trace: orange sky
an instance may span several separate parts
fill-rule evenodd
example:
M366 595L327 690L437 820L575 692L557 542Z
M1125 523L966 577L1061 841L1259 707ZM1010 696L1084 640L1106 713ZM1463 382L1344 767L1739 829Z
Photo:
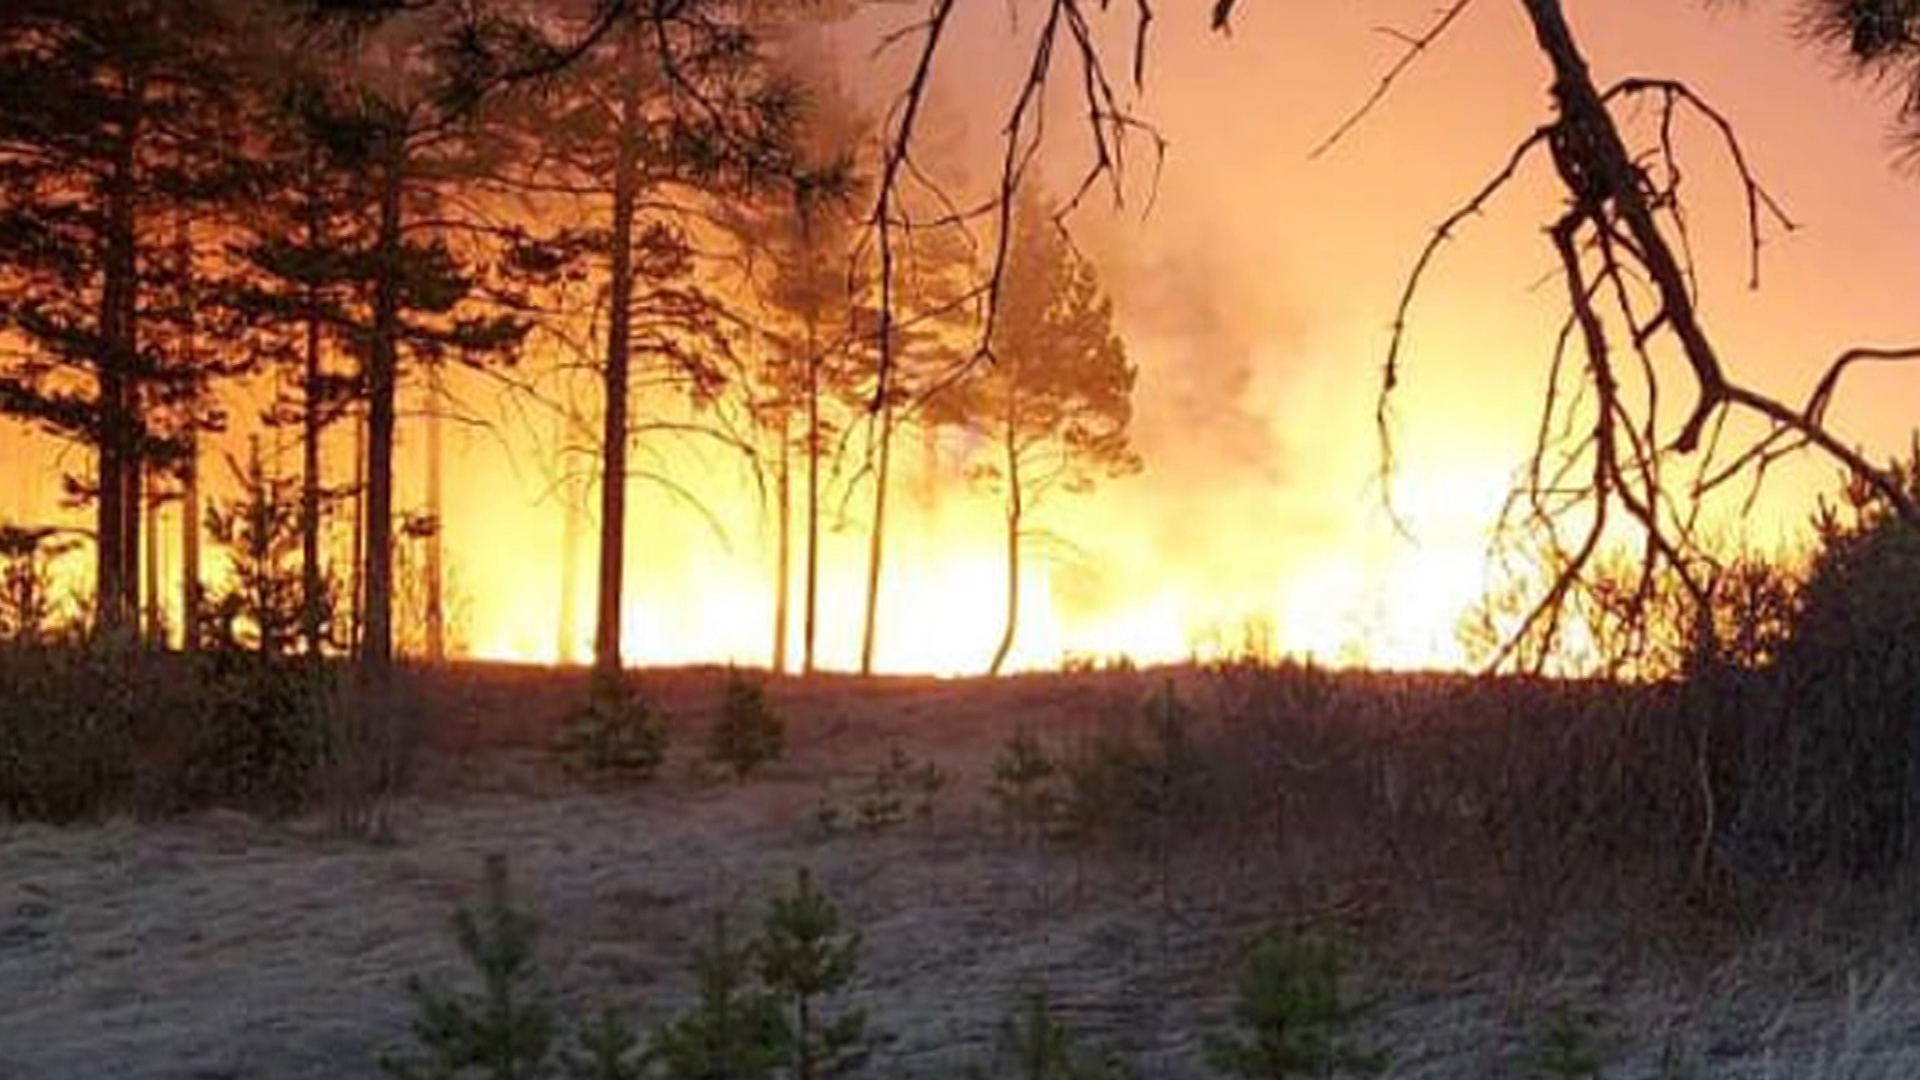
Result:
M1266 621L1279 647L1400 664L1457 663L1452 621L1480 587L1484 531L1523 452L1560 313L1543 228L1558 206L1539 166L1447 248L1418 304L1397 415L1403 467L1394 493L1415 540L1394 536L1378 501L1372 401L1403 276L1433 225L1498 167L1513 143L1546 117L1545 70L1515 0L1481 0L1365 124L1325 158L1307 152L1368 94L1399 48L1375 27L1419 28L1434 2L1245 3L1229 39L1206 32L1202 3L1160 11L1143 109L1171 142L1152 214L1140 217L1142 182L1127 212L1082 214L1080 240L1104 268L1139 377L1136 433L1146 472L1041 512L1073 549L1054 563L1035 559L1019 662L1049 665L1064 652L1174 658L1252 616ZM1730 365L1749 381L1795 399L1841 347L1920 339L1910 295L1920 256L1920 184L1890 167L1885 134L1891 104L1790 40L1782 4L1714 5L1657 0L1568 0L1569 11L1600 80L1635 74L1681 77L1735 121L1757 172L1803 228L1769 238L1761 293L1746 292L1740 216L1723 158L1703 127L1688 127L1683 144L1710 324ZM706 521L649 485L636 486L629 622L640 659L764 661L769 633L767 540L744 471L723 454L668 447L664 467L709 495L727 545ZM564 517L538 457L523 440L462 431L450 434L449 530L471 646L483 655L554 655ZM895 671L983 668L997 637L1000 592L993 506L952 479L931 511L911 474L902 481L880 661ZM1017 60L1005 4L973 0L942 72L976 142L989 142L1002 120L1004 76ZM1920 372L1868 372L1835 406L1836 425L1884 455L1902 447L1920 418ZM823 657L834 667L852 663L858 644L861 495L847 531L829 539ZM1813 463L1785 474L1743 534L1768 543L1795 527L1833 470ZM0 496L0 516L19 514L54 491L49 480ZM1050 120L1061 141L1052 172L1073 164L1071 112ZM875 100L889 91L865 60L849 69ZM579 609L585 619L592 548L581 547ZM879 21L905 19L917 8L888 4Z

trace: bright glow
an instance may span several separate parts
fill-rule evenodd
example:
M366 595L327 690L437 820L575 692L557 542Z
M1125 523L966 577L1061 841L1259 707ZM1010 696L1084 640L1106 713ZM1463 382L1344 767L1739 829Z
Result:
M1306 166L1304 157L1374 85L1384 57L1376 26L1419 24L1409 5L1277 4L1269 23L1224 42L1197 27L1155 38L1148 116L1173 145L1164 170L1136 168L1140 199L1109 219L1092 198L1071 223L1109 286L1139 378L1134 431L1148 471L1083 497L1050 497L1030 524L1065 541L1029 545L1011 671L1124 655L1144 664L1236 651L1251 626L1261 648L1334 662L1416 668L1461 664L1455 623L1485 585L1485 533L1529 441L1564 304L1541 227L1564 209L1544 159L1445 245L1412 308L1394 412L1400 466L1392 495L1409 537L1386 520L1371 482L1379 461L1372 420L1386 338L1411 262L1436 225L1545 117L1538 55L1507 19L1466 20L1420 67L1425 92L1395 95L1333 153ZM1704 302L1718 347L1744 380L1798 401L1829 359L1851 344L1913 340L1912 268L1920 265L1920 198L1887 160L1885 103L1831 71L1768 18L1725 19L1701 5L1593 4L1583 14L1597 71L1657 71L1699 88L1737 122L1760 178L1811 228L1767 238L1764 289L1749 290L1743 203L1710 133L1681 132ZM539 411L495 406L495 383L471 379L452 388L497 428L448 430L447 536L459 640L476 656L544 663L585 658L593 636L593 485L557 482L559 438ZM641 478L632 484L625 629L633 663L770 663L775 559L767 489L734 453L638 439L635 469L662 473L705 505L700 512ZM909 427L897 454L876 659L881 672L983 672L1001 635L1006 591L1001 509L991 495L971 488L963 460L925 461ZM845 490L856 462L829 478L820 585L819 667L845 671L859 664L870 487ZM943 88L981 176L993 176L1005 102L988 93L1020 73L997 5L963 5ZM62 473L87 474L88 457L0 420L0 518L88 527L88 515L60 510ZM1920 367L1890 366L1854 375L1830 414L1843 437L1881 458L1907 449ZM1820 462L1777 469L1760 512L1738 520L1738 537L1778 538L1803 522L1814 491L1830 490L1834 470ZM804 544L796 483L787 652L790 669L802 661ZM421 427L410 411L402 425L397 504L422 506ZM228 402L236 430L208 448L209 497L227 482L219 453L241 453L259 403ZM850 46L849 79L883 115L892 89L866 42ZM347 486L351 440L344 424L328 441L329 485ZM93 560L83 549L60 563L62 584L86 585ZM168 509L162 567L179 567L177 510ZM640 418L688 419L658 400L642 400ZM549 374L560 358L529 355L520 376ZM1034 172L1078 176L1084 155ZM590 432L596 394L576 388ZM221 555L207 550L207 575L221 574ZM1062 158L1086 150L1061 133ZM1075 130L1063 112L1051 132Z
M1076 604L1072 580L1033 550L1024 555L1018 631L1007 671L1051 669L1072 658L1175 662L1254 647L1277 654L1310 655L1326 662L1417 669L1457 667L1465 662L1456 634L1460 618L1484 588L1485 536L1472 529L1417 531L1411 540L1380 520L1342 549L1299 565L1271 586L1201 578L1198 589L1148 581ZM885 571L875 667L880 672L959 675L985 671L1004 626L1006 574L992 499L977 495L942 502L937 533L902 522ZM624 626L628 661L644 665L769 662L772 637L772 575L763 551L750 558L703 549L682 553L673 574L637 569ZM856 533L826 537L816 664L824 670L857 670L862 627L865 539ZM521 614L479 628L477 656L550 664L559 656L558 638L534 612L558 612L557 576L548 566L511 589ZM1498 498L1499 485L1456 476L1404 484L1398 506L1412 526L1450 520L1437 512ZM1058 518L1072 535L1099 535L1105 511L1096 502L1085 507L1063 504ZM803 641L800 560L796 559L788 639L789 666L799 667ZM585 655L591 638L591 585L576 600L575 655Z

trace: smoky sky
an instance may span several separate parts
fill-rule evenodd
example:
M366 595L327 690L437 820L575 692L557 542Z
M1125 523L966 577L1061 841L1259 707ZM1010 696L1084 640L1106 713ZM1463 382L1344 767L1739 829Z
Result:
M1276 485L1285 479L1285 453L1270 416L1256 398L1257 375L1271 378L1276 374L1261 367L1300 342L1299 324L1267 282L1229 264L1212 236L1188 234L1169 243L1155 244L1153 233L1117 241L1117 272L1110 271L1119 327L1141 372L1136 397L1136 436L1158 467L1173 477Z

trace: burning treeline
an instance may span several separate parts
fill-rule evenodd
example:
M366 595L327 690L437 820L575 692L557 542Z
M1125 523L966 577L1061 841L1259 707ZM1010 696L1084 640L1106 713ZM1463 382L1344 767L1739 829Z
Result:
M1070 514L1076 496L1142 468L1131 438L1135 374L1100 276L1059 227L1060 202L1029 195L1003 235L963 219L896 238L888 289L868 221L877 127L872 108L840 80L822 26L834 12L784 19L748 3L698 2L669 19L637 8L562 66L533 31L578 41L588 7L495 24L525 71L481 71L432 12L325 32L234 3L25 5L0 23L0 67L14 93L1 111L7 284L0 400L9 421L8 535L21 633L65 590L73 618L188 646L221 637L256 648L354 654L376 668L399 652L562 658L755 661L781 668L1003 669L1057 661L1063 644L1049 574L1091 562ZM927 158L919 218L964 183L960 148ZM989 289L982 269L1003 242L1007 258ZM897 361L878 379L881 338Z

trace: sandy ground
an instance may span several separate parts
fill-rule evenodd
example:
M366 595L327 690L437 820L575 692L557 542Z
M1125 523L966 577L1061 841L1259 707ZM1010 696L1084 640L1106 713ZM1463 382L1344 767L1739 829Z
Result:
M316 820L273 824L222 811L172 823L0 827L0 1077L374 1077L376 1052L405 1045L408 974L464 976L445 926L453 909L473 897L486 854L507 854L517 888L544 920L543 949L555 987L566 1000L627 1003L644 1019L674 1011L690 993L689 954L717 909L754 920L766 895L806 865L865 935L859 1002L885 1040L875 1065L881 1075L947 1075L984 1052L1001 1010L1017 987L1044 980L1074 1023L1152 1062L1192 1057L1193 991L1212 982L1228 924L1187 904L1170 920L1146 867L1071 856L1003 837L979 798L993 745L950 709L943 727L921 713L942 710L938 689L908 687L904 707L884 700L854 720L800 704L790 759L745 785L695 780L678 760L659 783L630 791L583 792L557 779L535 753L512 749L526 730L473 727L450 736L452 765L396 809L394 842L377 845L329 835ZM951 774L932 819L874 833L826 834L815 812L822 799L845 805L893 744ZM1011 700L1034 717L1086 698L1052 691L1047 701ZM676 758L692 756L697 738L683 735Z
M857 1000L884 1039L867 1076L950 1076L983 1056L1012 993L1042 981L1088 1040L1126 1051L1144 1077L1199 1077L1201 1033L1217 1029L1228 1007L1236 943L1263 920L1329 904L1361 922L1377 944L1366 979L1387 996L1375 1030L1403 1077L1515 1077L1516 1037L1536 1003L1561 992L1618 1001L1612 1021L1628 1076L1663 1076L1662 1052L1710 1065L1698 1077L1920 1077L1920 1042L1896 957L1848 982L1818 971L1781 983L1796 959L1745 954L1701 973L1646 960L1534 958L1536 976L1495 977L1504 960L1485 943L1444 941L1448 899L1428 897L1424 916L1372 914L1364 888L1325 889L1251 855L1188 850L1168 865L1051 850L1006 837L981 797L992 754L1014 720L1061 732L1132 707L1142 686L1020 679L990 690L907 682L870 689L791 687L774 695L792 725L790 758L743 787L688 776L698 727L683 732L665 779L639 790L591 792L563 782L533 749L553 702L526 686L469 686L436 733L435 766L420 793L395 806L393 842L380 845L332 835L317 821L268 823L224 811L170 823L0 827L0 1076L8 1079L377 1077L376 1053L406 1046L408 975L465 977L446 927L452 910L473 898L486 854L507 854L518 891L542 916L548 973L564 1001L622 1003L647 1022L675 1012L691 993L690 952L719 908L751 921L768 893L808 866L865 936ZM872 834L824 835L814 811L823 798L843 803L893 744L942 766L951 778L932 821ZM710 706L717 677L662 689L690 725Z

